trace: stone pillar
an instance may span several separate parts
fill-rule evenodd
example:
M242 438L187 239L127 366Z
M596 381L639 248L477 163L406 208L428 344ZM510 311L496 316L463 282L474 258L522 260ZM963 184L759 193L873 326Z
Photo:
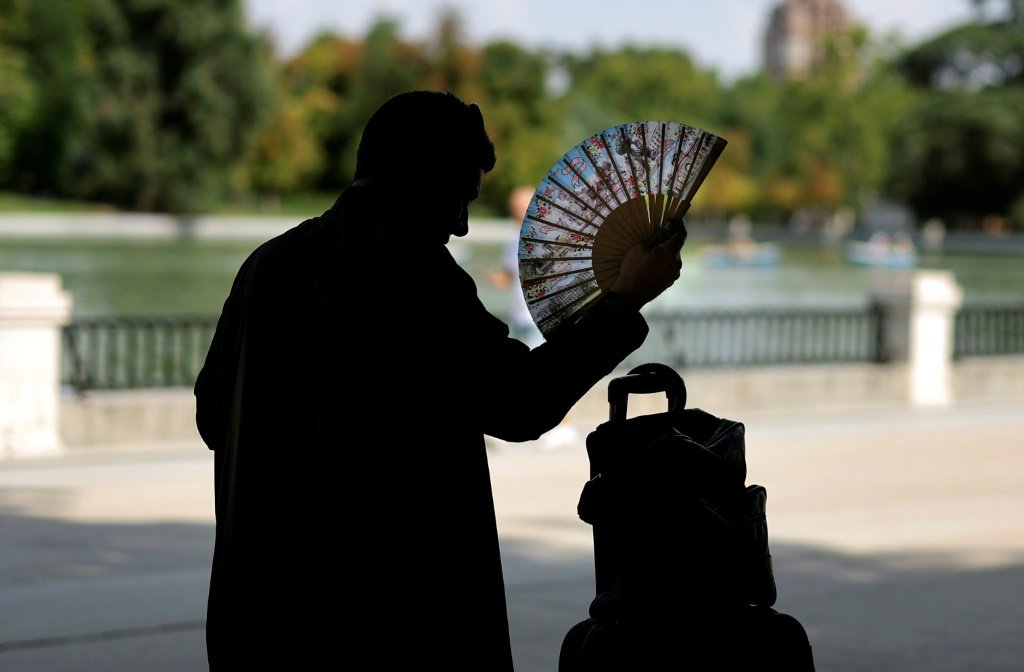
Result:
M918 270L908 273L895 275L874 288L873 299L880 312L880 360L887 362L905 363L907 367L909 403L919 406L944 405L953 401L951 377L955 320L962 303L962 290L951 271Z
M62 452L63 448L59 427L62 327L70 317L72 301L68 293L62 290L60 275L55 274L17 273L0 273L0 459L54 455Z

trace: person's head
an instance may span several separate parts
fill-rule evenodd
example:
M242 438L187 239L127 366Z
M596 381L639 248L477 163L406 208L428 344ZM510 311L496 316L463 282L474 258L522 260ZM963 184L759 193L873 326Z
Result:
M508 212L514 224L521 225L525 219L527 211L535 193L535 189L525 186L520 186L512 191L508 200Z
M475 104L467 104L449 91L412 91L396 95L384 102L366 122L358 148L355 177L357 182L386 184L408 211L421 214L425 225L441 227L437 234L446 239L450 235L464 236L468 229L468 203L478 197L482 175L493 169L495 162L494 146L487 134L481 112Z

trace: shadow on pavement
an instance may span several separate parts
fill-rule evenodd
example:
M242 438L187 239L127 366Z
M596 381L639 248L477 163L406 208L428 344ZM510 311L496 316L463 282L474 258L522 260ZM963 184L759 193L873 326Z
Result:
M82 523L25 514L25 510L60 504L60 489L26 488L0 492L0 598L0 669L10 672L25 670L205 670L202 627L214 528L210 524L166 523L122 524ZM1024 610L1020 605L1020 590L1024 583L1024 554L991 554L985 558L956 552L855 554L777 540L772 542L779 593L777 609L797 617L809 631L819 671L902 671L1020 671L1024 642ZM585 617L593 593L592 554L554 546L535 537L502 539L513 644L518 672L555 672L561 639L572 625ZM555 535L564 521L548 521ZM680 605L680 619L687 617L687 605Z

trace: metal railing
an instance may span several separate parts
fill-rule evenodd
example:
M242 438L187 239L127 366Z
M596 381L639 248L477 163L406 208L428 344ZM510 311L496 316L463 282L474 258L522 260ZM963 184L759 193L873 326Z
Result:
M693 311L650 314L646 316L651 331L643 346L619 366L624 369L642 361L658 361L680 368L736 367L784 364L803 364L878 361L880 348L879 312L873 308L830 309L782 309Z
M1024 303L964 306L956 317L954 337L954 357L983 356L1017 354L1024 354Z
M643 362L658 361L679 368L700 368L886 361L886 347L881 308L867 306L840 309L816 308L659 312L646 315L651 330L643 346L617 367L624 370ZM78 319L64 327L63 384L76 390L192 386L202 366L217 323L217 316L104 317ZM1024 305L965 306L955 320L955 357L1024 354Z
M76 390L149 388L193 386L202 366L217 323L217 316L185 316L104 317L76 319L63 328L63 384Z

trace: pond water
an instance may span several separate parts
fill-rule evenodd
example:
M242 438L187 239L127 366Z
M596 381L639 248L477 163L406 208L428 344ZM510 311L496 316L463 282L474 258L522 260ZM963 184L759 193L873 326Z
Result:
M62 276L65 288L72 293L75 316L178 314L218 314L238 267L259 241L198 241L0 240L0 271L56 272ZM872 286L901 271L856 266L846 262L839 249L783 244L780 262L775 266L740 268L716 268L703 264L698 243L684 249L684 265L680 281L650 306L657 309L696 308L859 306L865 304ZM1024 300L1024 255L946 254L922 255L918 267L952 270L962 285L967 303L1018 301ZM512 296L490 285L486 279L487 269L497 267L502 244L493 242L467 243L461 240L452 246L454 254L476 280L481 298L497 314L505 314Z

